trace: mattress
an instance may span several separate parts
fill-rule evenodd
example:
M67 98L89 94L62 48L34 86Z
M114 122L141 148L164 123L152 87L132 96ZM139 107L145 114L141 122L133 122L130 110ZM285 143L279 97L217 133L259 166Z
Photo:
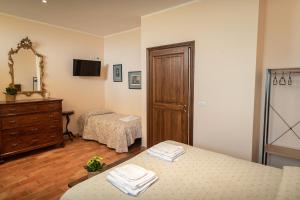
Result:
M182 200L186 199L191 200L253 200L275 200L278 193L279 188L283 175L283 170L243 160L178 143L171 141L166 141L169 143L174 143L178 145L182 145L185 149L186 153L178 158L176 162L169 162L158 159L149 155L145 151L120 165L131 163L138 165L155 172L160 179L138 197L132 197L123 193L106 181L106 176L109 171L106 171L77 185L68 190L61 198L63 200L95 200L93 199L114 200L143 199L152 200L166 200L171 199L178 200ZM284 196L281 190L280 195Z
M98 141L100 143L105 144L109 147L115 149L117 153L128 152L128 146L134 143L135 139L140 138L142 134L141 125L141 120L139 116L138 119L127 122L124 122L118 119L125 117L126 115L115 113L106 113L102 114L98 114L90 115L86 120L82 135L82 139Z

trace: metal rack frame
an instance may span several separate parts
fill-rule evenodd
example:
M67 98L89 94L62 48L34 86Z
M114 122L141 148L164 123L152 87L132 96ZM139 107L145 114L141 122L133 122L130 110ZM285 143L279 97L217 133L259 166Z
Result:
M300 121L295 124L291 126L276 110L271 104L271 94L272 78L272 74L273 72L280 73L285 72L293 74L295 73L300 74L300 67L296 67L298 68L285 68L267 69L266 81L265 88L265 97L264 118L263 135L262 156L262 163L266 165L267 165L268 159L268 154L270 154L277 155L294 159L300 159L300 150L274 145L272 144L279 139L284 135L291 130L296 136L300 139L299 135L292 129L299 124L300 124ZM280 136L270 143L269 142L269 120L270 112L271 108L279 118L287 125L289 129L282 133Z

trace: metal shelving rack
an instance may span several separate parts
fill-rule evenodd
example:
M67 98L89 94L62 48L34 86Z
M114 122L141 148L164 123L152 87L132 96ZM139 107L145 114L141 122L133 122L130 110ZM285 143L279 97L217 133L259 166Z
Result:
M300 150L276 145L272 144L290 131L300 140L300 134L296 133L294 129L296 126L300 125L300 120L296 123L292 125L289 124L271 104L271 86L279 84L280 85L292 85L291 74L300 74L300 67L296 68L287 68L267 69L266 83L265 88L265 97L264 120L263 140L262 153L262 163L267 165L268 161L268 154L274 155L300 160ZM281 134L274 141L269 141L269 123L270 109L287 125L288 129ZM289 75L288 82L284 79L280 78L279 81L276 77L276 74L281 75L279 74L284 73ZM275 74L275 77L272 81L272 74Z

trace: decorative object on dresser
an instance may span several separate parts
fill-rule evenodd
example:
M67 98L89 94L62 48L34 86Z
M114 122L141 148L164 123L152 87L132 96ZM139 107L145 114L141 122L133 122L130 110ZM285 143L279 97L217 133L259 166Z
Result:
M48 146L59 144L63 146L63 139L62 106L62 99L37 99L33 100L21 100L13 102L0 102L0 162L4 162L3 158L13 155Z
M7 87L4 93L6 96L6 101L10 102L11 101L15 101L16 99L17 89L15 87L9 86L11 87Z
M31 41L28 37L23 39L18 44L16 49L10 49L8 56L9 73L11 77L11 82L8 86L16 88L18 92L17 94L23 94L27 96L31 96L33 94L41 94L43 97L46 91L44 81L44 56L35 50Z
M113 81L116 82L122 82L122 64L115 64L117 65L113 65Z
M63 111L62 114L64 116L66 116L66 121L67 119L66 124L66 129L64 133L64 135L68 135L69 139L73 141L73 138L74 136L72 132L68 130L68 126L70 121L70 115L73 115L74 113L74 111Z

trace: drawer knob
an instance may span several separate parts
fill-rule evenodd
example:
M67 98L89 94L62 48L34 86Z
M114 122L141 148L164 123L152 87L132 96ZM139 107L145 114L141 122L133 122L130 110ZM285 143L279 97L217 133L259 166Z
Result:
M15 109L17 108L10 108L12 109L7 109L12 112L17 110Z
M10 119L9 123L13 124L17 122L15 120L11 120Z
M18 146L18 143L13 143L12 146L14 147Z
M38 131L38 128L31 128L31 131Z

